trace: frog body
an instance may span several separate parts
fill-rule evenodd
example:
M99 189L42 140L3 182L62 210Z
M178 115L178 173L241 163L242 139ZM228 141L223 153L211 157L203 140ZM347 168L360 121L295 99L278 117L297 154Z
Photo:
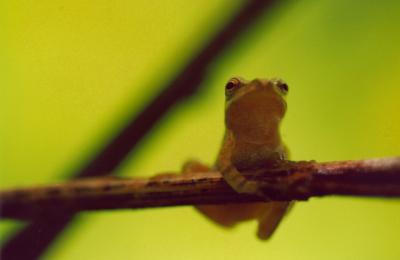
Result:
M286 113L286 104L285 97L289 88L281 79L256 79L249 81L239 78L231 78L225 86L226 105L225 110L225 121L226 129L222 145L215 164L213 168L219 171L230 186L237 192L260 196L268 200L258 183L247 179L240 172L244 171L269 167L286 159L288 153L286 147L282 142L279 130L280 123ZM232 226L241 221L252 219L257 219L259 223L258 234L259 239L269 239L291 204L290 202L261 202L257 203L214 205L207 205L197 206L197 209L214 221L224 226ZM185 165L183 171L187 174L209 170L210 168L200 163L191 161Z

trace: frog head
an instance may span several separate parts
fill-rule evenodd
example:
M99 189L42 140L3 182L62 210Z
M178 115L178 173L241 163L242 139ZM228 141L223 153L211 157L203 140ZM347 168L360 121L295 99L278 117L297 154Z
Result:
M225 120L227 129L231 131L236 138L250 143L265 143L265 140L274 138L274 136L279 135L279 125L285 114L287 105L285 100L288 90L288 85L283 81L279 79L255 79L251 81L247 81L236 77L229 80L225 85L226 103L226 116Z

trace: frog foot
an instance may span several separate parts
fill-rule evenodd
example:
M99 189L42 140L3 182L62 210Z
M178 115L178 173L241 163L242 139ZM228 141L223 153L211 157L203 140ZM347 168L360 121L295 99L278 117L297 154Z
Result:
M223 175L226 182L237 192L242 194L253 195L263 198L265 201L269 201L270 199L263 191L262 187L257 181L251 180L248 179L239 172L236 168L232 167L230 167L230 168L224 171L223 170Z

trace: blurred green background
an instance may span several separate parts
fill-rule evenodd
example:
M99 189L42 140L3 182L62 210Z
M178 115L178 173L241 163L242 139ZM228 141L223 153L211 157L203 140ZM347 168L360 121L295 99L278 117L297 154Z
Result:
M65 176L78 169L122 126L133 112L137 113L159 91L161 86L175 76L211 37L240 9L245 1L181 1L82 1L72 0L44 1L0 1L0 188L47 183L64 180ZM347 0L297 1L280 1L219 56L209 69L200 94L175 107L140 144L139 149L118 168L119 174L126 176L148 176L165 171L177 171L185 160L193 157L212 164L220 144L223 131L224 82L232 76L239 75L249 79L257 77L281 77L289 84L288 113L283 125L282 134L291 151L292 159L320 161L367 158L400 155L400 1ZM190 207L137 210L127 210L80 214L73 225L63 233L46 254L46 259L399 259L400 204L399 200L389 200L330 197L297 203L270 243L260 242L255 237L256 223L250 221L231 230L221 229L199 215ZM21 223L3 220L0 225L2 240Z

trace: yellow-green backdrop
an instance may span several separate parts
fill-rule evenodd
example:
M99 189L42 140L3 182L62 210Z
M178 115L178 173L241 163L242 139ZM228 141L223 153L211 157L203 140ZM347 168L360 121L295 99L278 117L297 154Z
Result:
M113 1L69 0L47 1L18 0L0 2L0 188L57 182L82 165L122 126L129 115L140 110L160 90L158 86L171 79L242 5L243 1L220 0L216 1L152 1ZM289 83L288 112L281 132L295 160L315 159L321 161L391 156L400 154L400 1L329 0L305 1L281 1L228 48L210 67L201 93L195 98L176 106L141 143L140 148L119 167L119 174L126 176L147 176L164 171L176 171L187 158L197 158L212 164L221 141L223 130L223 85L230 76L239 75L249 79L256 77L280 77ZM297 204L271 241L262 243L255 238L256 223L250 221L231 230L218 228L188 207L139 210L127 210L80 214L73 225L62 234L45 255L44 259L399 259L400 201L390 200L331 197L311 200ZM4 220L0 225L2 239L21 224Z

